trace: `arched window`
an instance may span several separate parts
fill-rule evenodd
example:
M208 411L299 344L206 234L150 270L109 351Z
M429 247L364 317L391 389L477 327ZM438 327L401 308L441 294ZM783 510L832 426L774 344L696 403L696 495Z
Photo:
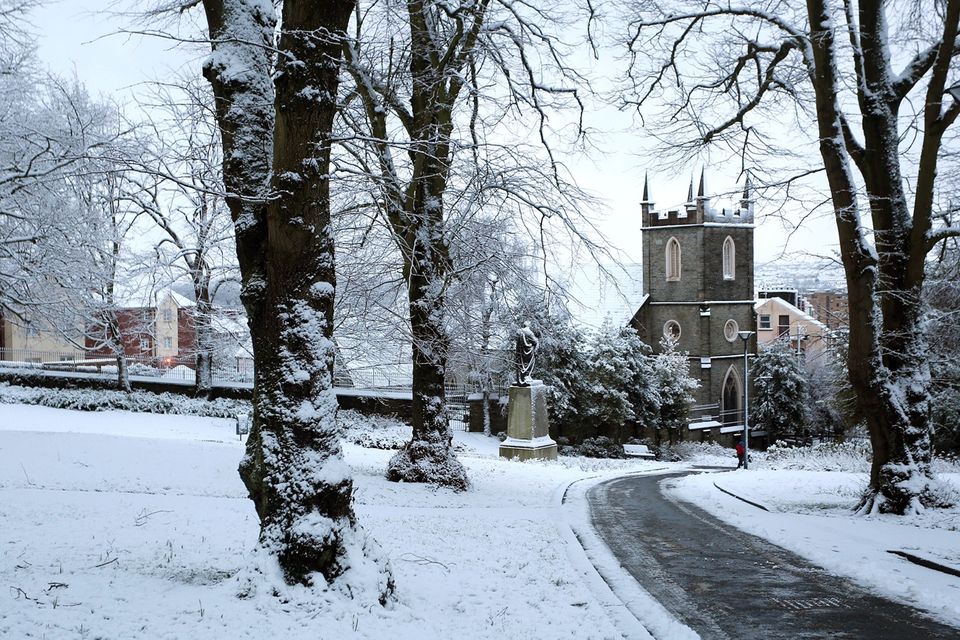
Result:
M667 242L665 252L666 267L665 272L667 281L679 281L681 277L681 250L679 242L675 238L671 237Z
M736 251L733 239L728 235L724 241L722 250L723 276L725 280L731 280L735 279L735 255Z
M738 373L734 366L730 366L726 374L723 385L722 390L721 422L725 424L742 424L743 419L742 412L742 401L743 395L741 383Z

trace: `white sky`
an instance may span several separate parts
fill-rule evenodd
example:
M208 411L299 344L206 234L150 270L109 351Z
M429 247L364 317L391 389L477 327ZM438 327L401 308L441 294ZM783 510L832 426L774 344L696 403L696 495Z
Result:
M115 33L122 28L137 29L133 18L116 18L100 14L111 6L110 0L60 0L35 11L33 21L39 40L39 56L53 72L64 74L76 73L92 93L116 97L119 101L139 83L164 78L179 69L199 73L203 56L202 49L178 46L170 40ZM633 125L630 115L608 108L587 114L586 125L605 133L598 140L601 150L588 158L571 163L574 178L585 188L598 195L606 202L608 209L597 214L599 226L627 261L640 261L640 207L644 172L649 170L653 196L659 209L675 208L685 200L690 176L699 178L700 166L690 166L683 175L662 172L656 158L644 153L644 147L651 143L640 127ZM755 257L758 265L777 260L788 241L788 234L779 219L763 219L763 202L757 205L760 223L757 228ZM836 231L830 219L808 224L789 240L787 250L827 254L836 242ZM737 167L707 166L708 188L714 193L737 190ZM714 206L733 206L737 196L729 196Z

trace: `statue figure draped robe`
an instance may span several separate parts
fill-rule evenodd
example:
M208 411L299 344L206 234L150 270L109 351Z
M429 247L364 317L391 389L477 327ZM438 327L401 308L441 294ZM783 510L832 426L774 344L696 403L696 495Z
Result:
M516 386L528 386L531 379L534 367L535 355L540 341L530 327L529 322L524 322L523 327L518 330L516 340L515 368L516 370Z

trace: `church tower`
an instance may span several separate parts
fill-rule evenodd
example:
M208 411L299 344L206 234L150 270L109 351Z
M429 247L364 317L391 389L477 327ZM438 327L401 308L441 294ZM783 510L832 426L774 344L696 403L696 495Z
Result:
M704 170L695 196L692 178L686 202L678 210L656 211L646 177L641 202L644 300L631 323L656 353L664 336L670 336L677 340L679 350L689 353L691 375L700 381L695 410L691 414L691 429L696 430L711 426L719 430L718 422L731 427L743 423L743 343L737 331L756 331L754 309L754 216L750 177L746 178L738 208L717 210L711 206ZM751 354L756 352L755 334L747 346Z

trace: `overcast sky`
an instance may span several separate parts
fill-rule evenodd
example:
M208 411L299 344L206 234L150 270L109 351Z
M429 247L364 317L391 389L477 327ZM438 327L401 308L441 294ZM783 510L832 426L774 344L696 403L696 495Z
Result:
M204 53L195 48L179 46L168 40L116 33L122 29L138 29L132 18L117 18L98 13L112 4L104 0L61 0L35 11L33 22L39 37L39 53L43 62L54 72L68 74L75 72L92 93L116 97L121 102L139 83L167 77L176 70L189 70L198 74ZM600 227L629 261L640 261L640 202L644 171L650 171L653 194L659 209L677 208L685 199L691 174L699 175L700 165L690 166L683 175L664 174L657 159L644 152L649 142L642 129L633 125L631 117L612 108L588 112L586 124L602 132L597 141L602 151L572 164L574 176L580 184L601 197L609 207L595 216L601 220ZM784 250L829 253L837 233L830 219L805 223L805 228L790 236L779 218L765 218L763 202L757 205L760 223L757 230L755 257L759 265L776 260ZM707 166L708 186L713 193L732 192L738 188L737 167ZM731 195L715 206L733 206L737 196ZM600 61L597 69L602 72L605 61Z

